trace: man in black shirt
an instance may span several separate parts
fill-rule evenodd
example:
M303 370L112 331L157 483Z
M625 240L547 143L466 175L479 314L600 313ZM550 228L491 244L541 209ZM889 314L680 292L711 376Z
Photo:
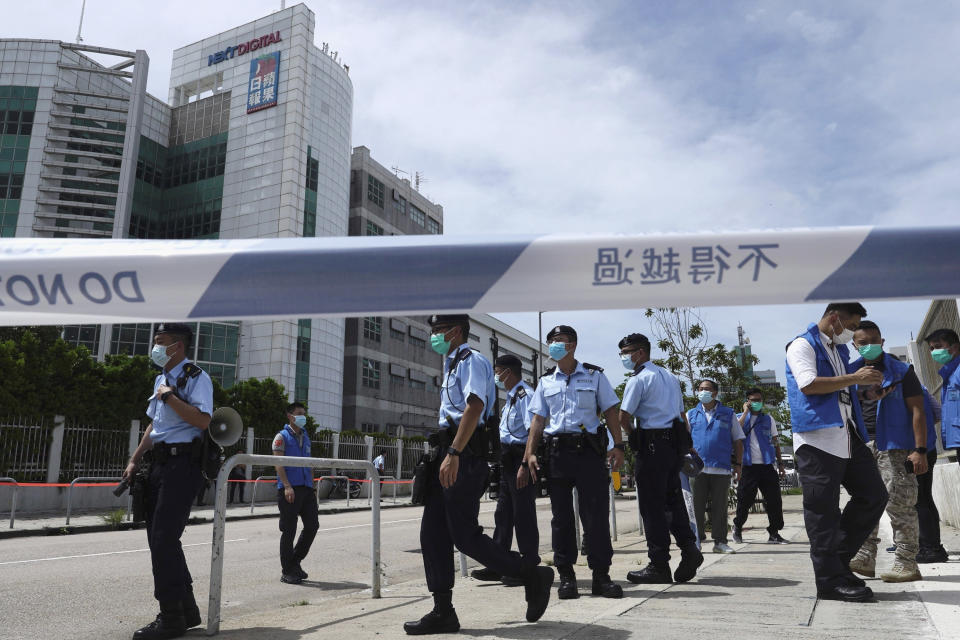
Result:
M896 549L896 556L892 568L880 576L884 582L908 582L922 579L916 561L918 546L918 520L916 508L918 489L917 476L927 472L927 418L923 388L912 366L902 362L882 350L883 340L876 324L869 321L862 321L852 339L862 358L851 365L855 370L867 364L884 375L881 384L870 387L863 387L859 390L864 423L869 439L868 446L875 457L883 480L889 494L886 510L890 517ZM868 577L874 577L878 542L877 526L848 565L852 571Z

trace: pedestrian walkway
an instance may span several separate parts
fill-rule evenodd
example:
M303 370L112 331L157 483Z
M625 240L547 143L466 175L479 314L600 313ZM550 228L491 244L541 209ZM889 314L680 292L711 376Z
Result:
M631 637L670 640L765 638L771 640L856 638L866 640L960 638L960 530L943 527L944 545L954 552L949 563L921 566L926 580L920 583L886 584L877 579L867 581L877 595L878 603L856 604L817 600L799 496L785 496L785 536L792 545L767 545L764 515L752 515L735 555L705 554L706 560L697 577L687 584L653 586L624 584L625 594L622 600L606 600L589 596L590 573L582 559L579 571L581 598L559 602L554 595L543 619L534 625L524 621L524 590L458 577L453 599L462 625L459 637L479 638L624 640ZM229 606L230 584L224 585L224 611L220 638L235 640L267 638L283 640L341 637L390 640L404 638L402 622L419 618L433 606L423 579L390 585L389 558L384 558L386 566L382 599L371 599L369 590L314 602L309 588L291 588L291 606L275 611L245 614ZM611 577L622 582L627 572L647 562L644 539L634 534L621 535L616 543ZM880 531L886 545L891 536L888 525ZM879 559L880 570L893 560L892 556ZM189 635L203 635L199 629Z

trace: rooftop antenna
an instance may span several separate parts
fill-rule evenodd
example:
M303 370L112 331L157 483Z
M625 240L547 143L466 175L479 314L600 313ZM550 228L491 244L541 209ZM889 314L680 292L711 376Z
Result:
M81 35L83 19L85 10L85 0L83 0L82 3L80 19L76 39L77 44L81 43L83 40Z
M399 174L409 175L409 172L407 172L401 169L397 166L392 166L391 169L394 172L395 176L399 177Z
M749 343L749 340L745 340L744 331L742 325L738 324L737 330L738 336L738 342L740 346L744 346L744 345Z
M415 174L415 190L419 192L421 183L427 182L427 179L422 172L417 171Z

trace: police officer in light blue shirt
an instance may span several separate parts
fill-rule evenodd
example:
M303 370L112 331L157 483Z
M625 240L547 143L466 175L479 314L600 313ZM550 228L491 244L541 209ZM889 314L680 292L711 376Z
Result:
M151 358L162 371L157 375L147 412L152 421L123 474L124 479L132 480L141 459L149 452L152 461L145 504L147 532L154 577L154 595L160 604L160 613L154 622L136 631L133 636L136 640L153 640L180 637L190 628L200 625L200 613L193 594L192 581L179 540L189 517L192 502L203 480L200 461L202 443L213 412L213 390L210 376L186 358L192 338L192 329L186 324L163 323L157 326Z
M690 525L681 489L679 474L683 458L693 445L690 439L679 381L671 374L650 361L650 342L644 334L633 333L619 341L620 354L624 367L632 372L626 382L620 410L620 425L629 434L631 445L636 455L635 470L640 510L647 542L649 562L643 569L629 572L627 578L634 584L653 584L690 581L703 561ZM681 552L681 562L672 577L668 563L671 532Z
M600 367L576 361L577 333L571 326L559 325L547 333L551 358L559 365L542 376L530 406L533 415L526 453L529 478L522 469L517 478L517 486L525 486L527 482L536 482L540 467L536 452L542 433L546 438L552 514L552 543L555 564L560 575L559 599L579 598L574 567L577 558L572 490L577 489L585 535L589 540L587 561L593 573L591 594L611 598L622 598L622 588L611 581L609 574L613 551L610 540L607 459L615 471L622 465L624 448L617 416L618 397ZM600 422L599 414L604 415L615 445L607 455L607 431Z
M469 315L431 315L431 348L444 357L438 433L431 436L431 444L439 448L442 461L429 482L424 501L420 538L427 585L433 596L434 608L419 620L405 623L404 630L409 636L457 632L461 626L452 604L454 576L453 546L501 576L520 578L524 584L527 603L526 619L531 622L538 620L546 609L554 576L552 568L526 565L519 554L505 549L484 533L478 522L479 501L485 489L489 472L486 441L495 427L486 425L486 418L492 414L496 393L493 370L489 361L467 344L470 325Z
M526 468L522 463L529 432L530 418L529 406L534 389L522 379L522 364L520 359L512 353L498 356L494 364L494 379L498 388L507 390L506 401L502 407L499 425L500 453L500 480L497 504L494 516L495 524L493 539L507 551L511 550L514 528L516 529L517 545L525 566L536 566L541 561L538 554L539 536L536 515L536 487L531 483L522 488L517 488L517 472L522 469L526 473ZM475 579L493 581L501 580L510 587L522 584L517 579L506 576L501 576L485 566L470 573Z

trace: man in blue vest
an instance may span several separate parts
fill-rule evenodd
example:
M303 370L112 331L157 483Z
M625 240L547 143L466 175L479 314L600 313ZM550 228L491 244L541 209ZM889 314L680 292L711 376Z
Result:
M941 390L940 400L941 410L941 438L945 449L960 447L960 338L955 330L944 328L931 332L925 339L931 351L931 356L936 363L942 366L939 372L944 381ZM948 558L947 552L941 544L939 522L939 514L932 496L932 475L937 456L936 448L930 448L927 455L930 473L918 478L919 486L918 513L920 520L920 548L917 555L917 563L931 563L946 562Z
M695 477L693 487L694 506L700 540L705 540L705 515L707 496L711 501L711 523L714 553L735 553L727 543L728 496L731 474L738 480L742 461L744 433L732 410L718 401L719 387L714 380L704 380L699 383L697 391L698 404L686 413L690 425L694 448L704 461L704 470ZM731 458L735 453L735 463L731 470Z
M892 568L880 576L884 582L908 582L922 579L916 561L919 531L916 507L918 491L917 476L927 472L928 423L932 428L933 418L929 403L925 401L924 389L911 366L883 351L883 340L879 327L871 321L862 321L855 333L853 343L862 357L851 364L854 369L870 365L883 374L882 384L871 387L860 387L859 394L869 449L874 455L889 495L886 510L890 518L896 554ZM850 570L868 577L874 577L879 536L877 526L850 562ZM913 469L908 471L905 464Z
M856 392L857 385L878 385L883 379L882 373L868 365L854 371L850 369L847 345L867 311L858 302L829 303L820 320L791 342L787 347L786 372L796 462L803 493L804 518L819 598L855 602L873 600L873 591L849 570L849 562L878 522L887 501L887 492L873 456L865 444L866 436ZM841 514L839 506L841 485L851 497Z
M784 527L781 491L779 479L785 472L777 439L779 434L777 423L771 416L763 411L763 397L761 388L751 388L747 393L742 413L736 416L746 436L741 477L737 489L737 512L734 520L733 541L743 543L742 530L759 490L762 495L768 519L768 543L787 544L786 540L778 533ZM774 460L778 468L774 469Z
M317 502L313 481L312 468L276 466L278 495L280 537L281 582L297 585L309 576L301 567L301 563L308 553L319 527ZM282 456L311 457L311 441L305 430L306 420L306 410L303 404L295 402L287 406L288 424L275 436L272 447L274 455ZM296 533L298 516L302 520L303 528L295 546L293 542Z

